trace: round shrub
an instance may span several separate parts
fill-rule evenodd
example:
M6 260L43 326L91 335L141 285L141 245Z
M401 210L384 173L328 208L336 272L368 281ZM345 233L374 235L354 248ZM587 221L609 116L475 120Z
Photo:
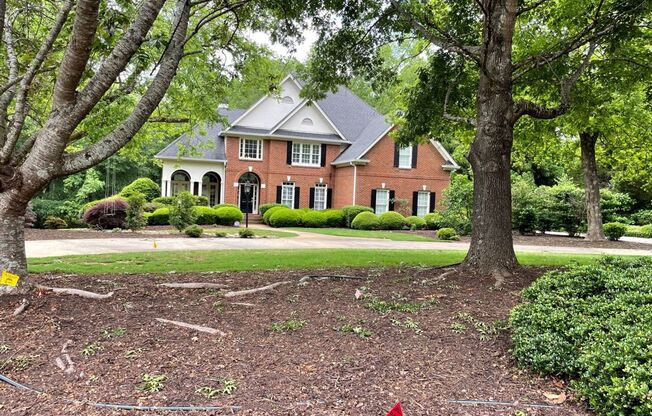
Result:
M50 229L60 229L67 228L68 226L67 222L61 218L53 216L48 216L45 220L43 224L43 228Z
M155 211L159 208L165 207L161 204L154 203L152 202L148 202L150 203L145 203L143 206L143 211L147 213L151 213Z
M175 198L173 197L156 197L158 198L154 198L151 202L157 204L163 205L167 205L168 206L173 204Z
M234 207L224 206L213 210L215 214L217 224L229 226L233 226L235 222L241 222L244 216L240 209Z
M204 196L199 196L193 195L194 201L194 205L197 206L208 206L209 204L209 202L208 197Z
M269 218L269 224L273 227L293 227L300 226L303 214L303 213L298 210L289 209L288 207L275 210ZM270 209L268 212L272 210Z
M263 215L263 221L264 223L269 225L269 219L273 214L279 210L284 209L290 209L283 205L277 205L267 209Z
M309 211L304 214L302 218L302 223L304 227L318 228L327 227L327 219L322 211Z
M140 193L144 196L147 201L151 201L151 200L160 196L161 192L160 186L153 181L149 178L139 178L124 187L120 192L120 196L127 198L135 193Z
M126 211L126 224L129 229L133 231L139 230L143 228L147 225L147 220L144 216L144 212L143 207L145 203L145 197L142 193L134 192L127 199L128 207Z
M459 237L455 229L451 228L441 228L437 233L437 238L441 240L448 240L446 241L455 240L459 240Z
M356 216L351 223L351 228L362 230L370 230L379 228L380 224L380 221L377 215L376 216L373 212L363 211Z
M255 232L250 229L246 228L239 230L239 237L242 238L254 238L255 236Z
M618 241L621 237L625 235L627 231L627 226L624 224L616 222L608 223L603 225L603 229L606 237L612 241Z
M221 203L222 204L215 205L213 208L229 207L234 208L238 208L238 209L240 208L236 205L235 204Z
M329 227L343 227L345 224L345 217L341 209L329 209L328 210L322 211L324 216L326 220L326 225Z
M343 213L345 221L345 225L348 227L352 227L352 223L359 213L364 212L369 212L373 213L375 211L371 208L366 206L356 205L347 205L342 208Z
M632 215L632 219L634 220L637 225L643 225L652 224L652 209L647 209L649 210L643 210L639 211Z
M424 216L424 220L426 224L427 229L432 230L437 230L441 228L442 228L443 215L439 211L435 211L427 214Z
M422 229L426 228L426 222L423 218L416 216L410 216L405 219L405 220L409 227L412 229L412 228L417 229Z
M189 226L184 229L184 233L189 237L194 238L200 238L203 233L203 228L198 225L194 224Z
M213 209L206 206L195 206L193 208L196 218L195 223L201 225L211 225L217 223L217 219L216 210Z
M84 212L82 218L85 223L90 226L105 229L122 228L126 228L126 220L128 204L123 198L114 198L101 201Z
M260 215L264 215L270 208L277 207L286 207L285 205L281 204L274 203L272 204L266 204L260 205L259 210Z
M169 225L169 219L170 209L166 207L157 209L153 212L146 216L148 221L148 225Z
M379 224L381 229L390 230L399 230L403 229L406 225L406 221L404 216L397 212L392 211L388 211L380 215L379 220Z

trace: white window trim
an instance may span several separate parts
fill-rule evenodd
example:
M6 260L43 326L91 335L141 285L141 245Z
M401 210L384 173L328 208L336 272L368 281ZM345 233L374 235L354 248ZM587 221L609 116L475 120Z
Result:
M296 184L293 182L283 182L281 190L281 199L280 203L287 206L283 201L283 194L285 189L287 188L291 188L290 197L291 195L291 205L287 207L293 209L294 209L295 203L295 194Z
M410 145L403 148L399 148L398 167L400 169L412 169L413 155L413 147L414 146ZM409 161L407 165L401 165L401 154L400 156L401 151L408 151L409 153Z
M387 189L377 189L376 192L376 199L374 207L374 212L377 214L379 204L378 203L378 196L379 192L386 193L387 197L386 200L385 209L386 210L382 212L389 212L390 198L390 191Z
M263 139L251 138L242 138L242 136L239 140L239 160L250 160L261 161L263 160L263 156L264 146ZM244 149L244 145L245 141L255 141L259 143L260 153L260 157L258 158L243 157Z
M315 143L294 141L292 143L292 166L316 167L321 167L322 149L321 143ZM309 163L295 162L294 159L295 151L294 153L294 148L295 144L300 146L299 159L301 160L303 153L303 145L317 146L318 152L318 158L319 162L315 164L313 163ZM311 160L312 158L312 152L311 154Z
M431 192L429 191L418 191L418 195L424 194L428 195L427 196L426 201L426 213L421 216L424 216L431 212L430 202L431 200ZM418 212L419 206L418 204L419 198L417 195L417 216L420 216Z
M328 192L329 190L328 185L324 184L316 184L314 188L315 190L313 202L313 209L318 211L325 210L327 209L328 201ZM317 201L317 189L323 189L324 191L323 208L318 209L316 205Z

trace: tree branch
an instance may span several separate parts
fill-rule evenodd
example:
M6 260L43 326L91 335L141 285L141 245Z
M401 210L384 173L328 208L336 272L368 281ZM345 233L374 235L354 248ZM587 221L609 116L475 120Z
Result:
M447 109L448 105L449 97L453 87L452 83L448 86L445 98L443 108L443 118L450 121L456 122L465 123L474 127L476 127L476 120L472 118L468 118L464 117L456 116L449 114Z
M548 1L550 0L537 0L532 3L528 5L524 5L517 10L517 16L521 16L520 15L528 12L537 8Z
M190 121L190 118L170 117L150 117L147 121L147 122L152 123L186 123Z

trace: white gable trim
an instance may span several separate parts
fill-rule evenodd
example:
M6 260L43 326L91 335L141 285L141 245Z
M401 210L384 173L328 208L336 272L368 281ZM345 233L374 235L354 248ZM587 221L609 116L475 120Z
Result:
M318 110L331 126L344 141L349 141L347 137L344 136L341 132L330 119L326 114L320 107L316 102L311 102L311 105L315 105L313 106Z
M308 100L304 99L292 110L285 116L275 125L270 130L269 134L274 134L274 132L278 129L287 121L307 104Z
M439 141L430 138L430 141L435 147L446 162L442 167L444 170L453 171L457 170L461 168L450 154Z
M385 131L376 139L362 152L359 155L356 159L359 159L368 153L376 144L392 130L395 126L396 125L390 125L390 127Z

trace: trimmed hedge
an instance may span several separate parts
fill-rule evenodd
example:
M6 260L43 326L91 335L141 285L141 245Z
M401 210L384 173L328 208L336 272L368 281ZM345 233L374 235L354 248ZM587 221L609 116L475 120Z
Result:
M158 197L156 198L155 198L150 202L162 205L171 205L174 203L175 197Z
M115 198L104 200L91 207L84 212L82 219L86 224L92 227L107 229L122 228L126 228L126 220L128 204L123 198Z
M223 203L216 205L212 208L216 208L227 207L235 208L239 209L240 208L236 205L234 204Z
M326 209L328 210L322 211L324 216L326 220L326 225L329 227L341 227L345 226L345 217L341 209Z
M652 224L652 209L647 209L649 210L641 210L632 215L632 219L634 220L637 225L643 225Z
M454 240L459 240L459 236L454 228L441 228L441 229L437 231L437 238L441 240L451 241Z
M205 206L193 206L194 213L196 217L195 223L201 225L212 225L217 223L217 219L216 210Z
M48 216L43 223L43 228L48 229L63 229L68 227L68 225L66 221L61 218L54 216Z
M367 211L363 211L356 216L351 223L351 228L362 230L370 230L379 228L380 224L380 221L377 215L372 212Z
M233 226L235 222L241 222L244 216L240 209L234 207L226 206L219 207L221 208L213 209L216 217L216 223L220 225Z
M303 214L302 220L302 225L306 227L317 228L322 228L327 226L327 221L326 217L322 211L310 211Z
M609 240L613 241L617 241L626 234L627 230L627 226L624 224L616 222L608 223L603 225L603 230L605 235Z
M370 207L358 205L347 205L342 208L343 213L345 221L345 225L348 227L352 227L352 223L355 218L362 212L367 212L374 213L374 210Z
M432 230L437 230L444 227L442 226L443 220L443 216L440 211L436 211L427 214L423 217L426 224L427 229Z
M160 196L161 192L160 186L153 181L149 178L139 178L122 188L119 195L126 198L136 193L141 193L148 202Z
M278 205L267 209L263 215L263 221L264 223L269 225L269 218L276 212L282 209L290 209L284 205Z
M645 238L652 238L652 224L641 226L628 226L626 232L626 236Z
M406 218L405 219L405 220L407 224L410 228L411 230L413 227L418 230L426 228L426 222L423 218L416 216L410 216Z
M296 210L285 207L286 208L275 209L271 209L267 212L274 211L269 218L269 224L273 227L291 227L300 226L302 222L302 217L306 214L300 210Z
M388 211L380 215L379 220L379 225L381 229L388 230L402 230L407 224L404 216L397 212L392 211Z
M286 206L282 204L272 203L270 204L264 204L260 205L259 210L260 215L264 215L270 208L277 207L286 207Z
M167 206L163 208L160 208L151 213L145 215L148 221L148 225L169 225L169 218L170 210Z

